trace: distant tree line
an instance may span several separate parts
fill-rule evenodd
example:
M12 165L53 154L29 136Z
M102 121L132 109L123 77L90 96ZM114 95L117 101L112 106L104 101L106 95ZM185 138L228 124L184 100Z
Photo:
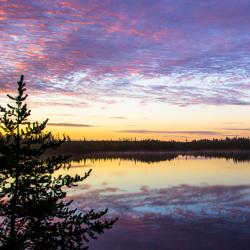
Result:
M98 152L109 152L132 151L196 151L207 151L211 150L218 151L216 150L225 151L246 151L250 150L250 139L242 137L233 137L235 138L216 139L208 140L210 139L194 140L189 142L171 141L149 140L118 140L120 141L108 140L98 141L94 140L86 141L88 140L80 141L68 141L63 144L59 149L60 153L72 153L78 154Z

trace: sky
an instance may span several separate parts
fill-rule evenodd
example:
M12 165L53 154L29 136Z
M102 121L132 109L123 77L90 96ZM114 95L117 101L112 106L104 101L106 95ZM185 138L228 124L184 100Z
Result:
M112 139L127 138L171 140L188 140L204 138L220 138L238 136L250 136L250 14L250 0L244 0L116 0L38 0L0 0L0 104L7 104L6 93L15 93L16 83L22 73L25 77L29 96L28 103L32 111L32 120L39 120L49 118L48 128L56 133L69 135L73 139Z

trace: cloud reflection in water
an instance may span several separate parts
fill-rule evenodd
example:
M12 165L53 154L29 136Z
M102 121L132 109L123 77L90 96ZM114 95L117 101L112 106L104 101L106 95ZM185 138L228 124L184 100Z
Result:
M199 186L181 185L169 188L155 189L151 189L146 186L142 186L139 192L129 193L122 193L122 190L107 186L103 189L96 189L88 185L85 189L76 195L72 194L78 207L86 208L86 206L103 208L112 206L111 213L119 216L120 220L115 230L105 237L96 242L93 242L93 249L127 249L219 249L249 249L250 245L249 239L250 231L250 185L224 186Z

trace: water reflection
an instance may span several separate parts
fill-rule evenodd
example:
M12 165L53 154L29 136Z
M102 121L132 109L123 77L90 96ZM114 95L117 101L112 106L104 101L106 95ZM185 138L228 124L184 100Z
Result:
M117 157L96 159L94 157L73 163L72 173L79 173L87 168L93 168L93 175L76 188L71 189L70 196L75 200L76 206L84 209L94 207L111 207L110 214L120 216L115 230L108 233L107 237L101 237L99 241L93 242L90 249L125 249L169 249L173 250L177 249L186 250L214 249L218 250L229 249L250 249L250 163L246 161L239 161L232 157L226 159L219 156L207 158L198 154L194 156L171 155L171 160L158 155L157 161L141 161L132 159ZM140 159L145 156L140 155Z
M103 160L107 160L109 161L113 159L130 160L136 162L154 163L164 161L170 161L175 159L180 156L188 158L196 158L203 157L212 159L213 158L232 160L237 163L238 162L250 162L250 152L248 151L191 151L187 151L185 152L111 152L91 153L82 155L80 154L73 154L71 159L75 162L83 162L88 159L92 159L94 161Z

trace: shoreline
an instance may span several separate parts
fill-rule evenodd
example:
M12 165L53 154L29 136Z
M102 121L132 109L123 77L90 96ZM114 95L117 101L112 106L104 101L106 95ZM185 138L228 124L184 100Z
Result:
M237 162L250 161L250 150L245 151L235 150L231 151L221 150L210 150L194 151L188 150L190 151L110 151L102 152L80 153L70 153L72 161L79 161L89 159L97 160L106 159L115 159L132 160L151 163L155 162L164 161L168 161L173 160L181 156L185 157L193 157L218 158L231 159Z

